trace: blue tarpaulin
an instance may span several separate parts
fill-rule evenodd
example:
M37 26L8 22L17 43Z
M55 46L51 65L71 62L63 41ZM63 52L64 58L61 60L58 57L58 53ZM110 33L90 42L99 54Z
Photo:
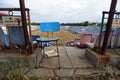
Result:
M40 23L39 29L43 32L56 32L60 30L60 23L58 22L44 22Z

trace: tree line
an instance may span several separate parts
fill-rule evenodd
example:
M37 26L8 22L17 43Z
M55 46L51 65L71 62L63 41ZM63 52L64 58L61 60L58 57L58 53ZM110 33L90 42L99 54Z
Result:
M102 23L95 22L83 21L85 22L75 23L61 23L61 26L100 26L101 24ZM40 23L32 22L31 25L40 25Z
M102 23L95 22L83 21L85 22L75 23L61 23L61 25L66 26L100 26L101 24Z

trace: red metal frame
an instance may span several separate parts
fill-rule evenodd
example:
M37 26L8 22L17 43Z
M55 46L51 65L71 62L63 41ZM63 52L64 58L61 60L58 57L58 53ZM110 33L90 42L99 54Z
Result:
M27 47L25 46L30 45L30 47L28 51L30 53L32 53L34 48L33 49L32 38L32 34L30 22L30 11L29 13L30 9L26 8L23 10L26 10L24 11L28 13L24 15L27 15L28 19L29 30L28 30L27 31L27 20L25 18L23 22L23 18L22 20L23 25L22 23L23 26L23 30L25 39L25 45L24 45L23 49L26 49L24 47ZM21 8L0 8L0 11L21 11ZM3 17L5 15L6 16L9 14L3 14ZM28 32L29 31L30 36L29 38L28 33ZM21 18L27 17L22 15L20 16L24 16ZM1 16L2 16L2 15L1 14Z

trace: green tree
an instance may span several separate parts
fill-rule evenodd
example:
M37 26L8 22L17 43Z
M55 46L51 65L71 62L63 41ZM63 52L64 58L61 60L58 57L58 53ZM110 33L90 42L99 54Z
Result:
M83 25L84 26L88 26L89 25L89 21L85 21Z

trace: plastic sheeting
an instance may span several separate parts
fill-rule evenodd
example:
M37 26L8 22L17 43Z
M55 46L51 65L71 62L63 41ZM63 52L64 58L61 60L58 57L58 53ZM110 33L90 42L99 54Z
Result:
M43 32L56 32L60 30L60 23L58 22L44 22L40 23L40 25L38 29L39 29Z

